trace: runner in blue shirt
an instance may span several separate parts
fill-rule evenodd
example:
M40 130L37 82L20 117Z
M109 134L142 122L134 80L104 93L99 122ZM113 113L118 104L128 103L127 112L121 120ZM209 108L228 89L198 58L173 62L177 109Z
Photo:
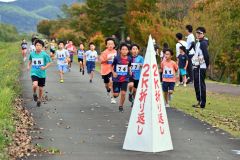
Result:
M133 103L138 85L141 73L141 69L143 65L144 61L144 58L140 55L139 54L140 47L136 44L133 44L131 47L131 54L132 52L131 61L132 59L131 63L132 79L133 83L131 84L130 82L129 89L130 93L129 94L129 101Z
M84 67L83 63L84 65L84 60L85 52L83 43L80 43L79 48L77 51L79 65L80 69L80 73L81 71L83 76L84 74Z

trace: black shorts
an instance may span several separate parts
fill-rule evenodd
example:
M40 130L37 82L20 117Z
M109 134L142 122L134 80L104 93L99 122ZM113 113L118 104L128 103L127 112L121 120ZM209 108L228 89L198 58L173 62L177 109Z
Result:
M82 62L83 64L83 59L82 58L78 58L78 62Z
M111 76L112 78L112 73L110 71L110 73L106 75L102 75L102 79L103 79L105 84L108 84L110 81Z
M73 54L70 54L70 61L72 64L73 60Z
M134 81L133 77L130 77L129 79L129 83L134 82Z
M50 48L50 52L54 54L55 54L55 50L54 50Z
M116 93L120 93L120 91L127 91L128 83L129 82L113 82L113 92Z
M139 80L134 80L133 84L134 82L134 88L138 89L137 88L139 83Z
M40 78L36 76L31 76L32 80L33 81L31 82L38 81L38 86L40 87L44 87L45 85L46 78Z

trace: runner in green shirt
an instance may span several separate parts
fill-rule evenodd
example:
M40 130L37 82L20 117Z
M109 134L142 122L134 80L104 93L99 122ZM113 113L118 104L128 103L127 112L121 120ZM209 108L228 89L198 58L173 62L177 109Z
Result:
M35 42L36 51L31 52L29 57L28 70L32 69L31 70L31 76L33 84L33 100L37 102L37 106L40 108L43 95L43 87L45 86L46 76L46 70L51 64L51 59L49 55L44 51L43 52L44 43L43 41L38 39ZM39 87L39 94L37 97L37 90Z

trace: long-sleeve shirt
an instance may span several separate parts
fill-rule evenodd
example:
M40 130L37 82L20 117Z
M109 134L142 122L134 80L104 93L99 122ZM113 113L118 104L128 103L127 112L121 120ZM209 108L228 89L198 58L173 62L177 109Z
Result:
M199 67L203 69L207 69L209 65L209 60L208 45L208 41L204 39L200 40L196 43L195 53L192 59L193 65L195 68L199 66Z

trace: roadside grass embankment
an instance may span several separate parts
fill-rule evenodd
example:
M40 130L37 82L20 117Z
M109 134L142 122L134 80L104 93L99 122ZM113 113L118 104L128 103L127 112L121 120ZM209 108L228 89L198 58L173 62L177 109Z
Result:
M7 155L7 147L11 142L12 141L11 136L12 134L15 130L14 120L13 119L14 109L13 104L14 106L14 99L19 96L21 89L19 82L20 71L21 55L18 46L20 44L13 42L15 43L8 43L0 42L0 159L6 159Z

